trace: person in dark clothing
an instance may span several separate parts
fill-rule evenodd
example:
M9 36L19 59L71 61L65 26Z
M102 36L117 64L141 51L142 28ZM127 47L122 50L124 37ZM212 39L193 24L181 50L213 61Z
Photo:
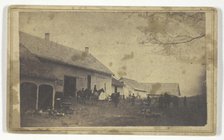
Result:
M147 104L149 107L151 103L151 99L149 95L147 95Z
M136 98L134 94L132 94L131 101L132 105L136 104L135 103L135 98Z
M93 94L96 95L97 91L96 85L94 85Z

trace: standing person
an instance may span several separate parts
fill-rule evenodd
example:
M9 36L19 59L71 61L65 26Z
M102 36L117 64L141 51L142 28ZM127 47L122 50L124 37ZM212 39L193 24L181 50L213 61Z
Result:
M118 92L116 93L112 93L111 97L113 104L114 102L115 107L117 107L119 103L120 95L120 93Z
M151 103L151 99L148 93L147 98L147 103L149 107Z
M132 103L133 106L135 103L135 96L133 92L131 99Z
M98 91L97 90L96 85L94 85L94 92Z
M131 92L130 94L129 92L128 101L129 102L131 102L132 98Z
M96 95L97 95L96 92L97 94L97 89L95 84L94 87L93 94Z

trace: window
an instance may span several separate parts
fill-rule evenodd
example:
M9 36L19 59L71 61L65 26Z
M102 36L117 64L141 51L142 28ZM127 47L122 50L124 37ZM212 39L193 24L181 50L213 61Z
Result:
M115 86L115 91L113 92L117 93L117 86Z

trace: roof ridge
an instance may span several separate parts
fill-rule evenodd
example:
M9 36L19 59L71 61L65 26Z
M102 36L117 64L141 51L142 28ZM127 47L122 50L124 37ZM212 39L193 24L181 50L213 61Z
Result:
M30 34L25 32L19 31L20 35L20 43L22 43L31 52L37 56L40 57L58 62L61 62L70 65L91 70L98 72L102 72L103 73L112 75L114 73L113 72L90 53L84 57L83 56L84 51L79 50L74 48L68 47L59 43L52 41L47 41L43 38L36 36Z
M75 51L84 52L82 51L81 50L69 47L57 42L50 40L48 42L55 44L59 47L64 47L68 49L75 50ZM28 33L27 32L19 31L19 32L33 37L34 38L35 38L45 41L45 39L41 37L36 36Z

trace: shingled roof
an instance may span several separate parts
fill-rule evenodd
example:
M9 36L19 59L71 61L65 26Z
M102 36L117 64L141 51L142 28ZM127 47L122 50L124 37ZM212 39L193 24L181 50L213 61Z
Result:
M92 54L81 51L71 48L65 46L49 40L31 35L27 33L21 32L20 32L19 36L20 40L20 44L21 44L25 47L33 54L41 58L42 58L56 62L65 64L93 71L111 75L113 74L110 70L92 55Z
M21 44L20 45L20 72L21 76L25 76L34 77L42 78L50 80L55 80L57 79L55 75L52 74L52 68L43 63L33 54L26 48Z
M121 79L120 77L120 81L121 81L133 88L135 90L146 91L144 92L148 91L146 90L144 85L139 83L140 82L138 82L134 80L122 77Z
M145 86L145 88L150 94L159 95L166 93L170 94L171 95L180 96L180 92L179 85L178 83L140 83Z
M121 81L122 81L126 84L133 88L134 90L138 90L141 91L146 92L153 95L160 95L166 93L170 94L171 95L180 96L180 92L179 85L178 83L141 83L137 81L130 79L122 77L120 80Z
M117 78L112 77L112 84L113 86L122 87L124 86L123 82L116 79Z

